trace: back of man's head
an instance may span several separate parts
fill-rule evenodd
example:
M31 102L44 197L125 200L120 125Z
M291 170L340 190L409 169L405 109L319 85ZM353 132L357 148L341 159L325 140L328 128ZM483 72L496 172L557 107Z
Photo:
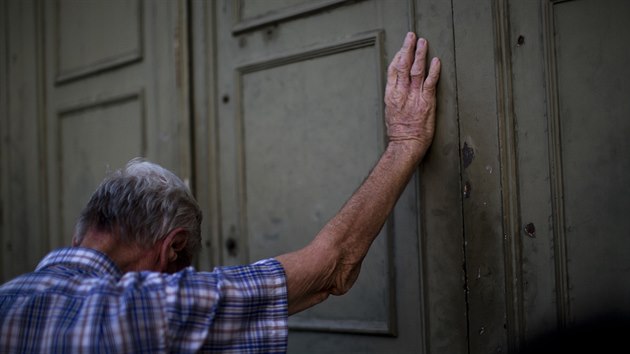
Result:
M135 157L124 168L115 171L105 178L94 193L81 213L76 225L73 240L74 244L80 244L88 231L106 233L117 236L124 242L136 243L141 246L150 247L157 241L165 237L170 231L180 228L188 233L187 244L181 256L190 260L201 248L200 226L202 217L199 206L188 188L179 177L161 166Z

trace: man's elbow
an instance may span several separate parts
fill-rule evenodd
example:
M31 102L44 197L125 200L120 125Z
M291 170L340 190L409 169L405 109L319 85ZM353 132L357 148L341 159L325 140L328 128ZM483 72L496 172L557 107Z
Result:
M352 287L356 281L359 275L361 266L361 262L354 264L347 264L341 263L336 267L333 276L333 280L328 292L332 295L339 296L346 294Z

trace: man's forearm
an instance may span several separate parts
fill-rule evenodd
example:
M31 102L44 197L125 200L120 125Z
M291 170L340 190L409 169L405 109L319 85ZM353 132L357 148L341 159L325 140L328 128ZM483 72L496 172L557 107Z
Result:
M328 242L341 251L339 262L336 266L331 294L338 295L346 293L355 281L360 269L360 265L403 191L417 167L427 147L419 146L418 142L391 142L384 153L367 178L339 212L322 230L316 237L315 242Z
M362 262L375 238L378 234L425 152L427 147L419 146L418 141L410 142L391 142L365 181L341 209L334 218L327 223L310 245L300 250L277 258L284 266L287 277L290 314L300 311L324 300L329 294L338 295L346 293L351 287L358 276Z

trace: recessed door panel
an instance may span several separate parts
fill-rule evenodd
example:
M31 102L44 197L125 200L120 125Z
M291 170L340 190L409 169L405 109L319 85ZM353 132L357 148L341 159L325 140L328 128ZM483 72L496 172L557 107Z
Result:
M630 186L627 182L630 175L630 141L627 136L630 131L630 101L627 96L630 91L630 69L627 64L630 60L630 49L625 45L629 38L627 16L630 12L630 4L626 1L610 1L603 7L601 2L591 0L560 3L553 6L554 19L558 109L556 118L559 129L555 148L561 151L561 161L555 162L561 177L563 204L569 294L573 318L578 319L600 314L604 311L615 312L621 310L630 311L630 281L626 280L630 262L627 252L630 248L630 219L626 216L630 207Z
M266 258L303 247L345 203L377 160L383 145L381 94L381 73L379 32L368 37L299 54L290 58L279 58L241 68L241 142L243 211L245 219L242 229L246 230L249 260ZM290 319L293 327L393 333L389 323L392 293L390 285L390 256L389 237L385 230L373 246L363 265L363 275L348 296L330 299L324 304ZM343 94L350 91L356 93L350 97Z

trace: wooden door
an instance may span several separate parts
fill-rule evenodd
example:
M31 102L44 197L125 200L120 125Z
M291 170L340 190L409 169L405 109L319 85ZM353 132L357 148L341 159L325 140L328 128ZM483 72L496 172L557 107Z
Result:
M415 353L430 350L464 353L466 345L462 265L461 208L452 57L452 29L450 5L437 1L417 4L413 1L242 1L192 2L195 119L202 132L196 143L204 157L197 164L211 163L212 169L198 171L198 181L209 181L200 197L209 207L210 253L204 253L204 264L242 264L303 247L338 210L365 178L385 147L383 93L386 67L408 30L424 30L427 37L435 39L435 49L447 64L440 87L443 93L439 135L426 163L433 167L414 177L367 257L357 283L349 293L290 318L289 351L294 353L357 352Z
M121 167L131 158L141 155L176 172L186 181L191 177L189 132L186 9L184 1L115 0L111 1L58 0L44 2L45 29L46 121L47 169L49 204L50 247L69 245L76 216L107 171Z
M457 91L461 141L466 292L469 353L483 353L505 351L515 352L544 336L553 336L560 330L578 325L601 330L612 322L596 322L600 319L627 317L630 311L628 274L630 267L628 230L630 226L626 213L630 206L630 188L627 183L630 167L627 157L630 147L626 135L630 131L629 70L630 51L626 45L630 28L626 18L630 8L628 1L575 0L571 1L453 1L457 70ZM565 344L574 348L581 343L604 346L611 343L590 332L591 336L574 336Z
M627 215L630 205L630 186L627 182L630 175L630 143L627 136L630 131L630 81L630 49L626 44L630 38L630 25L626 17L630 12L630 3L622 0L597 1L593 0L547 1L537 3L520 3L514 0L511 8L512 38L521 38L521 44L513 48L514 106L515 121L518 126L518 172L522 237L522 296L523 316L520 320L526 337L532 338L544 331L589 323L610 316L630 316L630 257L626 254L630 248L630 220Z

